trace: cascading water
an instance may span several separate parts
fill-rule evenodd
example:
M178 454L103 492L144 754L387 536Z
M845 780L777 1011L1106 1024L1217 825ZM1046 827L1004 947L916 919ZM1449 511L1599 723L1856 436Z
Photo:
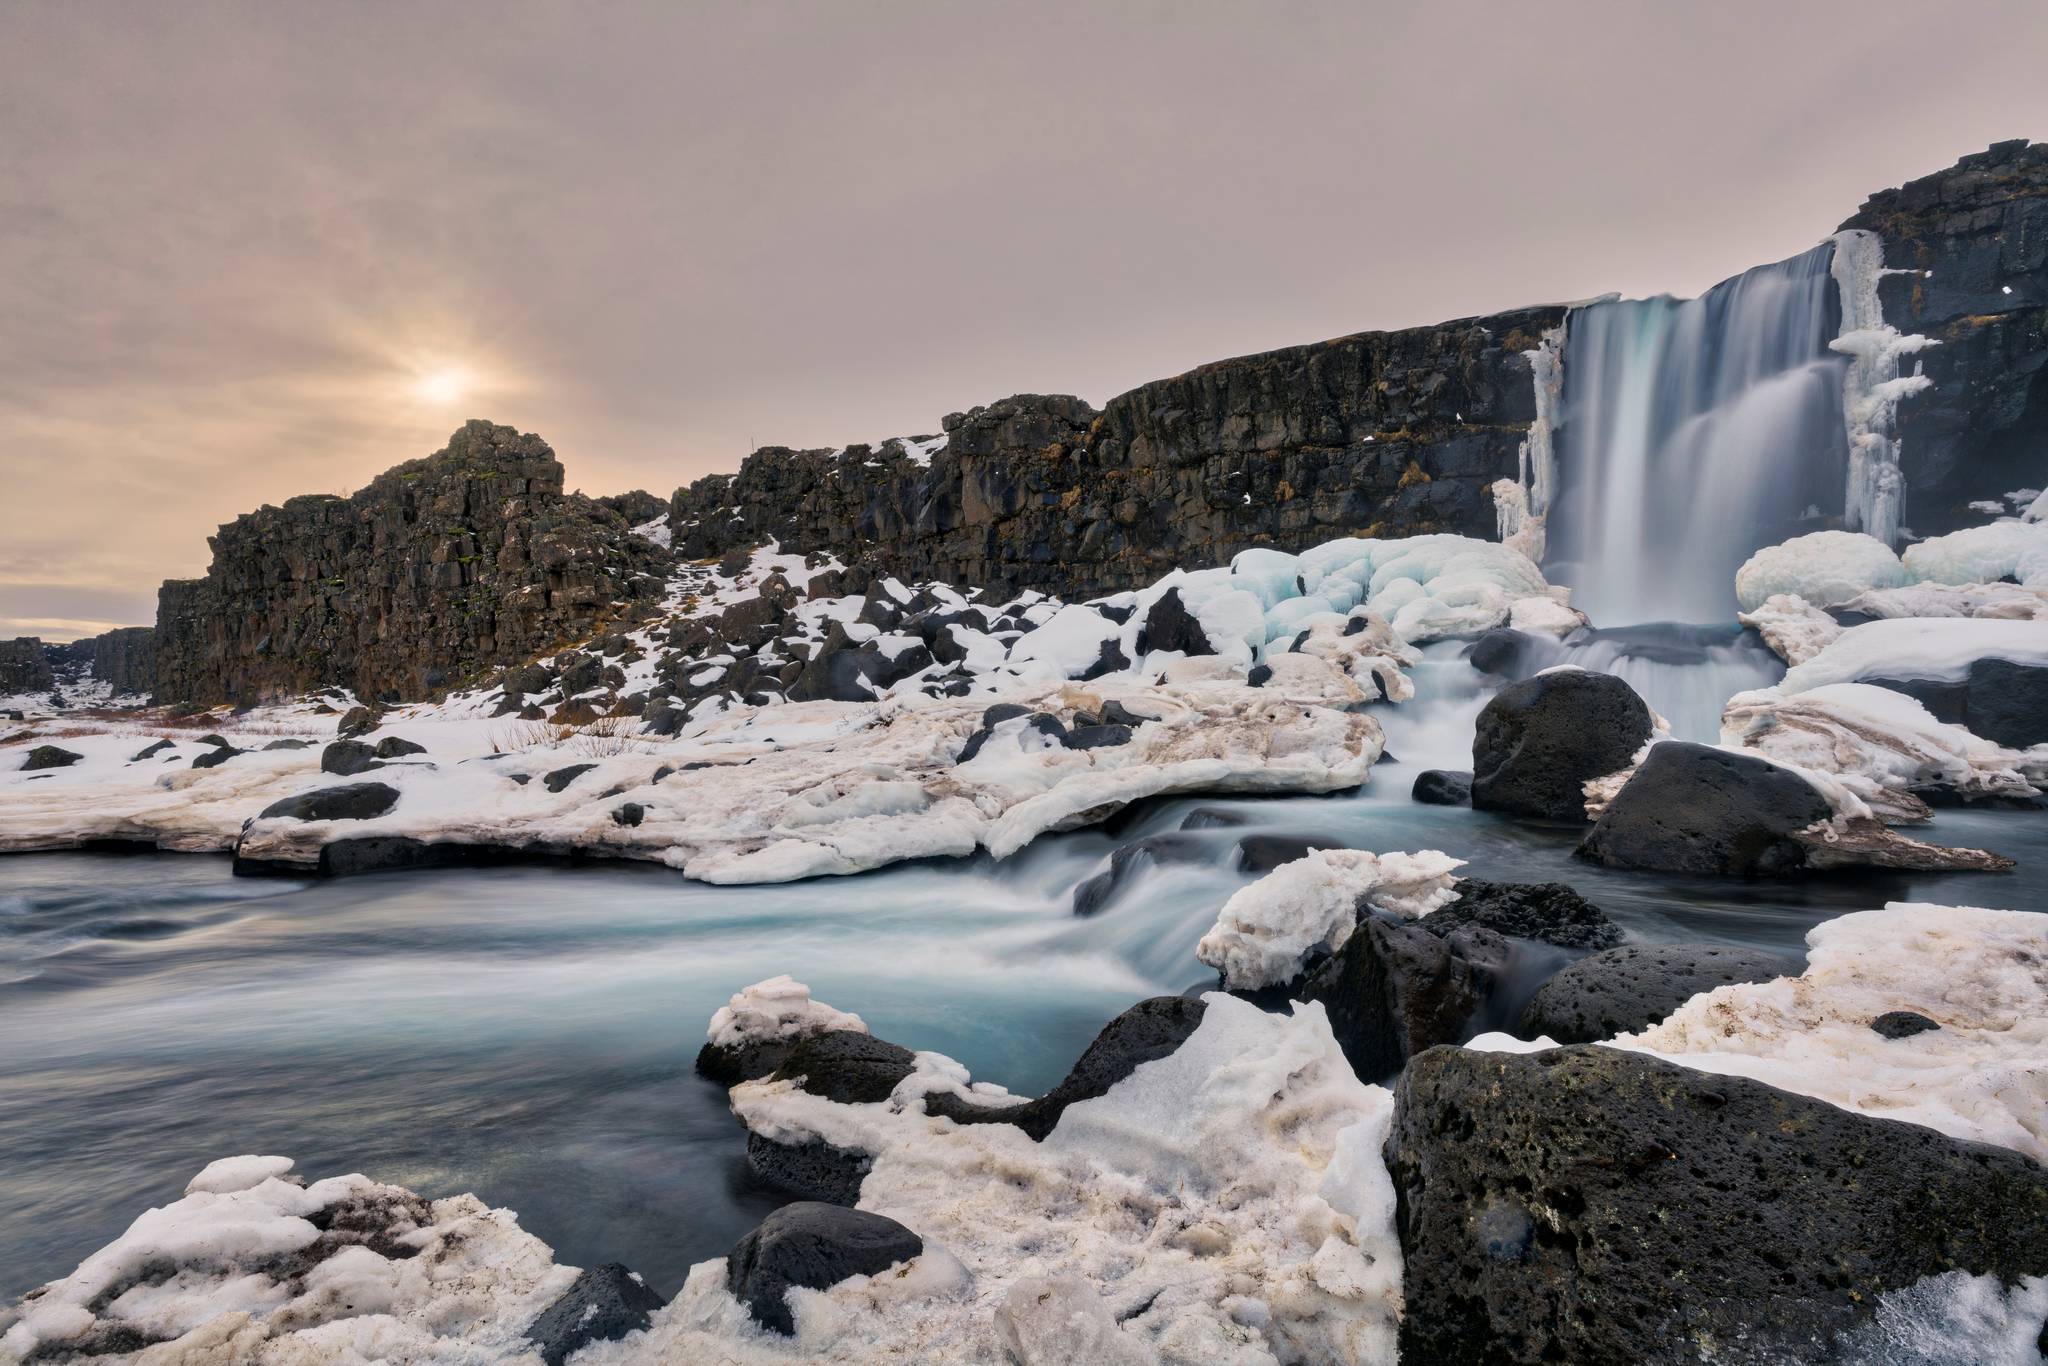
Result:
M1848 454L1843 402L1846 357L1830 348L1842 321L1829 242L1782 263L1755 268L1692 299L1604 300L1575 309L1568 318L1555 442L1561 477L1549 523L1552 579L1572 585L1575 604L1606 626L1657 621L1726 622L1734 616L1733 573L1755 549L1797 533L1806 509L1841 506Z

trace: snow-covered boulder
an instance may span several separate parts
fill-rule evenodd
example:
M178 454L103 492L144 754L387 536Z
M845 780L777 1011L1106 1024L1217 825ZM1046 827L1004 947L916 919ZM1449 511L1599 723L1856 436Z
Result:
M1378 854L1357 850L1317 850L1282 866L1234 894L1223 906L1215 925L1196 946L1197 958L1220 972L1226 987L1248 989L1287 983L1300 975L1312 955L1340 950L1356 928L1360 911L1369 905L1405 918L1420 918L1455 897L1455 869L1464 863L1435 850Z
M2027 587L2048 587L2048 524L2036 522L1999 521L1924 540L1907 548L1902 561L1913 579L1945 584L1991 583L2009 577Z
M696 1063L697 1072L728 1085L770 1073L782 1064L799 1041L825 1032L868 1032L861 1018L812 999L809 988L785 974L744 987L713 1015Z
M1738 569L1735 583L1738 602L1743 611L1754 611L1775 595L1793 594L1822 609L1841 603L1868 589L1893 587L1906 583L1913 577L1890 546L1867 533L1830 530L1810 533L1758 551Z

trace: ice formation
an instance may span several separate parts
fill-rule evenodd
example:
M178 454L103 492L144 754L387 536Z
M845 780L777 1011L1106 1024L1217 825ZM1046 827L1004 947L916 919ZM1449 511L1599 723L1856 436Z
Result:
M555 1266L548 1246L521 1230L510 1211L489 1209L470 1194L430 1202L404 1190L350 1174L303 1185L287 1175L289 1160L248 1156L217 1161L195 1178L183 1199L144 1212L116 1239L22 1302L11 1324L0 1318L0 1354L18 1361L36 1354L78 1353L100 1362L172 1366L238 1361L280 1366L317 1362L416 1361L478 1366L518 1359L527 1348L522 1331L574 1279L574 1269Z
M785 974L743 988L712 1016L706 1035L710 1044L731 1049L747 1044L835 1031L869 1032L858 1015L842 1012L811 998L809 987Z
M2029 588L2048 588L2048 524L2005 520L1968 528L1910 545L1903 556L1903 564L1915 580L1944 584L1989 584L2008 577Z
M1830 348L1852 358L1844 379L1843 411L1849 452L1849 471L1845 499L1845 520L1850 530L1861 530L1887 545L1897 541L1904 484L1898 465L1899 449L1894 430L1898 402L1932 385L1924 375L1899 376L1900 359L1936 343L1924 336L1903 334L1883 321L1878 285L1885 271L1883 241L1874 232L1850 230L1836 234L1831 268L1839 290L1842 317L1840 333Z
M1315 850L1280 867L1234 894L1221 909L1215 926L1200 940L1195 953L1202 962L1219 970L1228 988L1247 989L1283 984L1300 975L1312 953L1337 951L1351 937L1361 911L1370 906L1408 919L1423 917L1456 897L1454 870L1465 862L1434 850L1380 854L1357 850Z
M1772 596L1791 593L1820 608L1838 605L1869 589L1895 587L1910 581L1906 567L1887 543L1868 534L1831 530L1807 534L1757 551L1735 574L1737 600L1744 611L1754 611Z
M1834 775L1879 817L1890 822L1925 819L1930 812L1915 791L1939 787L1967 800L2033 796L2036 785L2048 789L2048 745L2025 752L2009 750L1955 725L1937 721L1918 700L1892 689L1846 682L1786 695L1774 687L1735 695L1723 713L1722 746L1743 750L1781 765Z
M586 1348L579 1366L648 1361L1000 1361L1005 1341L1021 1361L1391 1361L1401 1297L1392 1187L1380 1154L1393 1111L1388 1091L1359 1083L1335 1042L1321 1005L1298 1005L1282 1016L1212 993L1202 1025L1170 1056L1142 1065L1101 1097L1070 1106L1042 1145L1007 1124L960 1125L924 1114L923 1094L956 1083L959 1067L927 1053L889 1101L839 1105L784 1082L751 1082L733 1089L732 1104L751 1131L786 1143L814 1138L875 1155L859 1206L899 1221L925 1239L926 1253L899 1280L861 1277L824 1291L791 1291L796 1338L771 1337L755 1326L725 1289L723 1262L702 1263L644 1337Z
M1894 901L1883 909L1846 915L1817 925L1808 935L1808 966L1803 974L1763 983L1728 986L1694 997L1659 1025L1612 1042L1694 1068L1749 1077L1851 1110L1925 1125L1961 1139L1998 1144L2048 1162L2048 914ZM1904 1038L1885 1038L1870 1027L1872 1019L1895 1010L1919 1013L1941 1027Z
M2022 620L2048 620L2048 585L2030 588L2016 583L1994 582L1961 584L1917 583L1898 588L1866 591L1840 605L1844 611L1879 618L1923 617L1983 617Z

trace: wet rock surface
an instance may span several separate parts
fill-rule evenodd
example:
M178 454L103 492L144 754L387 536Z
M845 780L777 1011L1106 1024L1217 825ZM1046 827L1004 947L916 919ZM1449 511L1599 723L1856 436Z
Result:
M1639 696L1619 677L1580 670L1564 670L1528 678L1500 690L1482 710L1475 725L1471 797L1474 808L1543 819L1584 822L1584 782L1625 769L1653 731L1650 711Z
M1538 989L1522 1017L1519 1031L1527 1038L1547 1036L1561 1043L1593 1042L1639 1031L1661 1021L1694 995L1733 983L1757 982L1797 973L1800 965L1770 953L1721 945L1681 943L1616 947L1569 964Z
M1568 949L1604 949L1620 944L1624 934L1599 908L1566 884L1509 884L1466 877L1457 883L1457 898L1420 921L1422 928L1441 935L1466 925L1476 925L1507 936L1536 940Z
M1397 1195L1396 1221L1404 1256L1403 1361L1748 1362L1827 1359L1834 1338L1868 1320L1881 1294L1954 1269L2012 1278L2048 1272L2048 1173L2015 1152L1956 1141L1927 1128L1858 1115L1741 1078L1704 1074L1620 1050L1587 1045L1522 1056L1441 1047L1417 1057L1400 1080L1386 1154Z
M1499 981L1509 962L1508 947L1500 935L1479 926L1464 926L1439 935L1423 928L1375 917L1364 922L1337 953L1312 972L1292 995L1325 1005L1333 1033L1358 1076L1371 1082L1393 1076L1414 1055L1438 1044L1454 1043L1466 1035L1467 1025Z
M1433 805L1462 806L1471 803L1472 775L1468 772L1441 770L1426 770L1418 775L1411 789L1411 797L1417 802Z

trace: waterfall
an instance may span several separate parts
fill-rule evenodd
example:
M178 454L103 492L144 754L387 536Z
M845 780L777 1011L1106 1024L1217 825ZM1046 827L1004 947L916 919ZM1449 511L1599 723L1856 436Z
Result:
M1831 349L1841 320L1830 241L1784 262L1753 269L1693 299L1601 300L1572 310L1567 321L1553 441L1560 474L1548 514L1552 579L1572 585L1575 603L1604 626L1660 621L1725 622L1734 615L1733 573L1754 550L1798 532L1820 507L1840 507L1848 464L1849 419L1843 406L1847 356Z

